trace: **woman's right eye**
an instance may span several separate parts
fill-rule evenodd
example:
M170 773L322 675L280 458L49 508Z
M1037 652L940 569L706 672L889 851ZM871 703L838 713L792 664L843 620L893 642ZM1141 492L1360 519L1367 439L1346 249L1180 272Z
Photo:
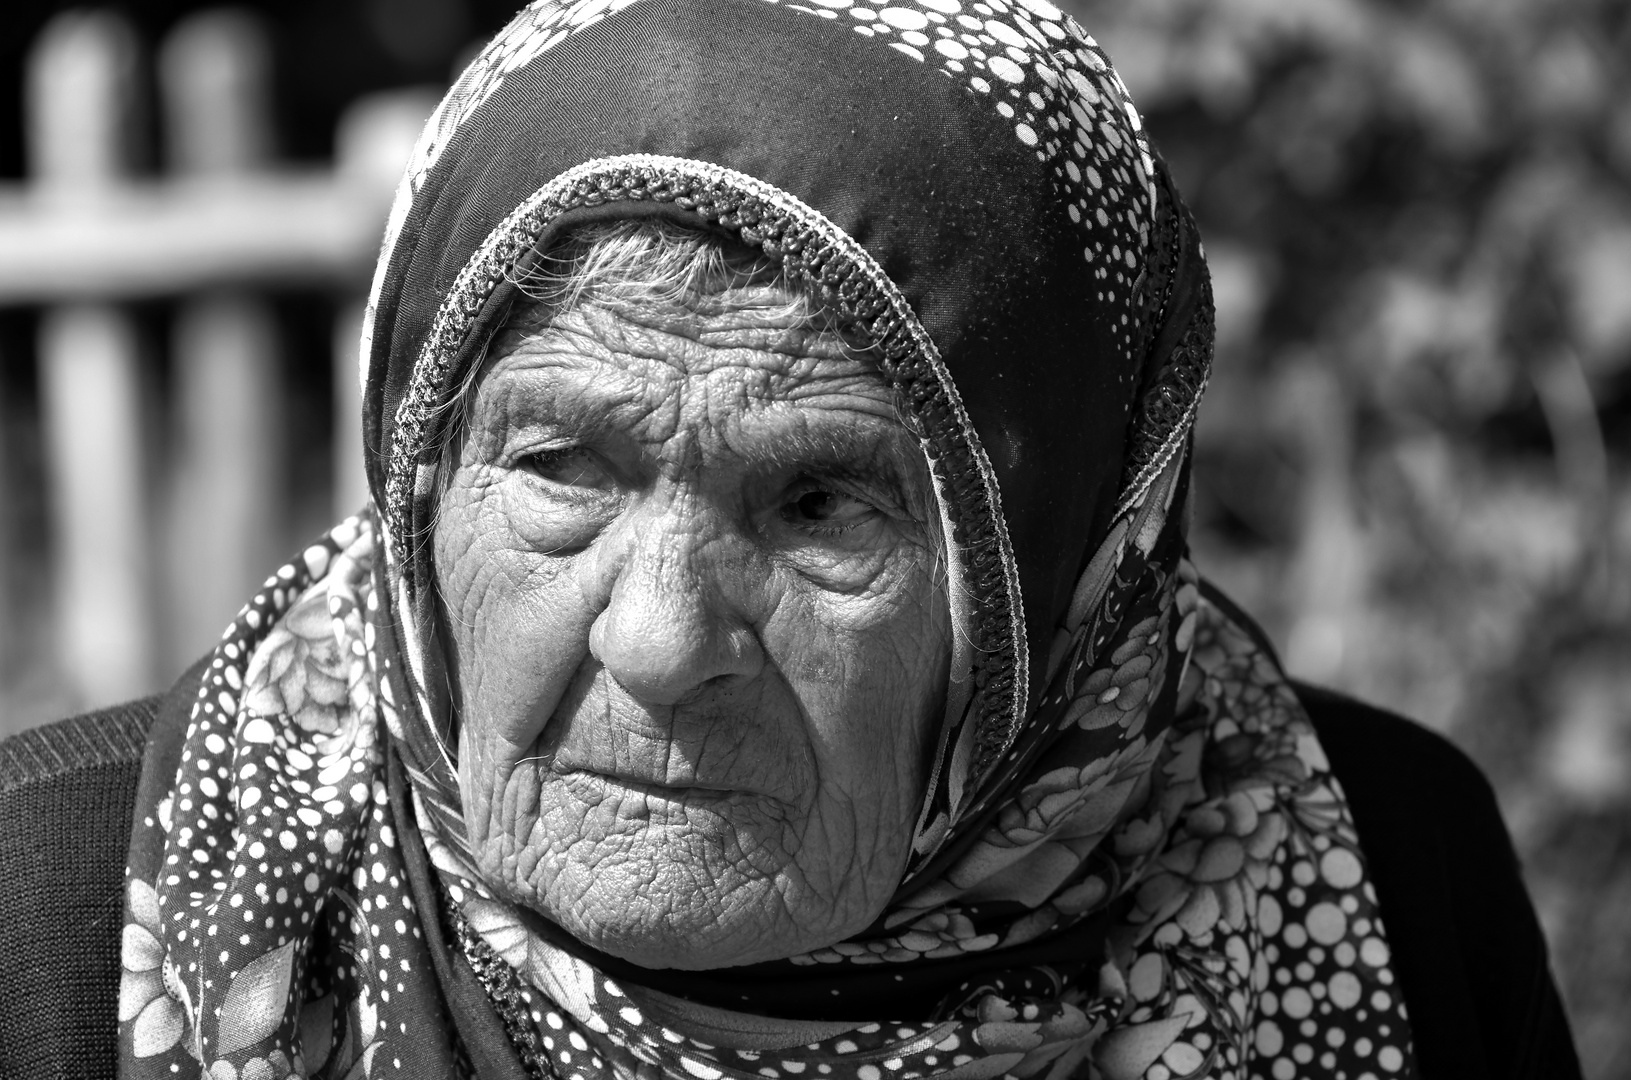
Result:
M518 459L517 467L551 484L581 491L608 491L616 487L615 479L606 465L592 452L580 446L532 452Z
M619 514L624 503L625 488L613 466L597 452L577 445L559 448L537 450L512 456L507 467L517 483L501 485L497 490L506 493L503 502L512 527L526 545L542 555L569 555L582 550Z

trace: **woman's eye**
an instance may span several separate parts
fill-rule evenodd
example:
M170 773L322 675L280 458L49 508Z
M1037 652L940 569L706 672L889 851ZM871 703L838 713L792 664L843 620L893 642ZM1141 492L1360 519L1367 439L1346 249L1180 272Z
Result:
M614 487L614 480L606 466L590 451L576 447L542 451L526 455L518 461L518 467L548 482L565 487L580 489L605 490Z
M782 517L790 524L817 532L839 532L869 520L879 512L869 503L844 493L825 488L811 488L792 493L792 497L782 506Z

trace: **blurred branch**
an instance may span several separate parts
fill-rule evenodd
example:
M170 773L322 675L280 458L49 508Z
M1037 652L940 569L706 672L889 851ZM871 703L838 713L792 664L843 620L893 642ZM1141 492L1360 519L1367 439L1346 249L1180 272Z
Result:
M131 298L186 291L233 281L327 280L350 284L364 279L376 250L389 193L340 184L327 174L253 176L122 185L71 200L42 192L0 189L0 303L15 304L99 297Z
M302 171L262 166L235 172L205 161L197 173L141 182L117 176L88 190L46 182L0 185L0 304L23 304L89 298L136 299L237 284L322 283L356 290L366 285L395 185L435 96L423 87L377 94L355 101L342 116L337 133L335 167Z
M1353 665L1351 644L1364 630L1362 616L1368 587L1369 563L1354 504L1352 406L1336 373L1316 356L1288 371L1281 384L1281 406L1300 447L1303 472L1298 531L1292 573L1296 607L1286 647L1287 666L1301 676L1324 682L1340 682Z
M1577 505L1586 553L1582 561L1584 599L1601 602L1615 596L1615 553L1612 541L1613 505L1609 458L1594 396L1576 350L1564 345L1530 366L1529 374L1552 441L1559 480L1572 495Z

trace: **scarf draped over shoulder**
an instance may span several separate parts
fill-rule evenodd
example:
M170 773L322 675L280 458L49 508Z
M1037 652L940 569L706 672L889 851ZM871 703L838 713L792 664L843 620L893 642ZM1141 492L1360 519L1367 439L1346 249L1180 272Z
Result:
M1353 818L1304 711L1260 633L1200 577L1184 543L1192 425L1212 359L1211 289L1197 232L1107 55L1049 0L907 0L879 9L842 0L541 0L526 7L471 65L429 121L396 197L370 300L361 356L371 504L266 579L211 655L186 725L152 735L129 855L119 1014L123 1077L553 1077L559 1080L988 1080L1415 1075L1410 1030ZM437 596L427 546L449 399L469 380L532 265L572 228L641 216L701 227L764 252L876 355L883 378L901 394L939 494L957 642L928 787L896 894L876 922L852 939L773 963L687 974L644 970L599 954L493 893L472 866L449 737L458 722L434 632Z

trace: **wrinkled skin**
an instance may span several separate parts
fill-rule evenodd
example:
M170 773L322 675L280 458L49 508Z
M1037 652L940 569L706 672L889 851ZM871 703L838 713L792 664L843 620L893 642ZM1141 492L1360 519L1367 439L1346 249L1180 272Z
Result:
M530 336L501 339L475 391L435 531L435 558L460 707L459 768L468 832L481 872L497 890L600 949L646 967L715 968L795 955L858 933L884 909L905 863L944 693L951 640L938 519L928 469L883 380L836 337L785 315L784 294L756 285L670 312L577 307Z

